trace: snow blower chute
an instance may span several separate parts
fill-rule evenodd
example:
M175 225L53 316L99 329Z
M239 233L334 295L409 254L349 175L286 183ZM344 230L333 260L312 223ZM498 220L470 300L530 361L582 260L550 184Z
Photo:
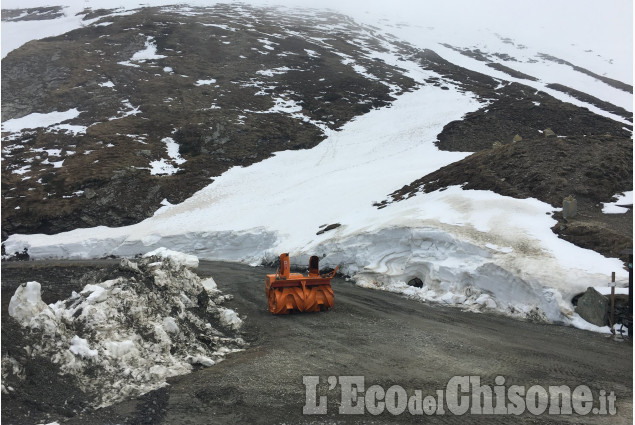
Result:
M312 256L309 261L309 271L308 276L298 273L290 273L289 253L280 254L280 267L276 273L266 275L265 290L268 301L269 311L274 314L287 314L293 312L316 312L330 309L334 302L334 295L331 285L331 280L335 275L339 266L329 275L319 275L319 260L317 256Z

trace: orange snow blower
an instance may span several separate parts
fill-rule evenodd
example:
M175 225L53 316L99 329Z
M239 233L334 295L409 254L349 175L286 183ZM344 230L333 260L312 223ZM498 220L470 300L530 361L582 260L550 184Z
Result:
M334 302L334 295L331 285L331 280L335 275L339 266L329 275L319 275L319 260L317 256L310 257L308 277L298 273L290 273L289 253L280 254L280 267L276 273L266 275L265 290L268 301L269 311L274 314L287 314L293 312L316 312L331 309Z

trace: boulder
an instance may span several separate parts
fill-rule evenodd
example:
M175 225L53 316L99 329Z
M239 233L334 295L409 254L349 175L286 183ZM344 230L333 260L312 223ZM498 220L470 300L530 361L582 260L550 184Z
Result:
M574 218L577 214L577 202L576 198L571 195L563 199L563 216L565 219Z
M544 137L551 137L556 136L555 132L550 128L546 128L543 132Z
M590 286L585 293L578 299L576 311L582 318L588 322L598 326L606 326L608 323L608 319L607 315L609 306L609 301L607 297L601 294Z

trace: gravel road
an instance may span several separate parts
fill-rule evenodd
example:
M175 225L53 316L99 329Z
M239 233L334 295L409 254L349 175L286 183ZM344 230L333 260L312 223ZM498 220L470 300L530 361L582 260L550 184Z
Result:
M230 263L202 261L197 272L202 276L213 276L221 290L235 297L226 304L245 318L244 331L250 347L209 368L200 369L191 374L170 379L169 386L139 398L91 413L85 413L69 419L70 424L160 423L173 424L253 423L258 424L293 423L580 423L632 424L633 420L632 347L631 342L616 342L610 337L566 327L525 322L497 316L462 312L457 309L413 301L396 294L360 288L340 278L334 279L335 305L331 312L274 316L268 312L264 292L264 277L271 269ZM600 394L615 394L616 415L549 415L548 411L536 416L528 412L518 416L502 415L453 415L446 404L443 415L421 416L411 414L408 407L398 416L386 411L374 417L366 409L363 415L339 414L339 408L347 403L341 392L342 375L363 377L366 390L374 384L388 391L393 384L402 387L410 398L419 390L423 396L437 396L437 390L444 390L453 376L480 376L480 384L494 388L497 376L505 377L504 386L518 385L524 387L566 385L573 389L581 385L589 386L595 400L593 407L600 408ZM326 396L327 414L303 415L303 407L307 402L303 376L318 377L317 396ZM34 275L33 262L3 268L3 317L6 313L7 293L18 275ZM330 389L328 377L340 378L339 383ZM66 269L83 266L77 263L63 265Z

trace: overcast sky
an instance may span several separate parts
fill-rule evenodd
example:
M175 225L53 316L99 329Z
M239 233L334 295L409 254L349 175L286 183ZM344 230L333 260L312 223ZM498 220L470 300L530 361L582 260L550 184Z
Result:
M246 0L241 2L257 5L273 5L278 4L301 7L330 8L350 15L359 21L373 24L383 17L395 22L407 22L415 28L434 28L438 32L452 35L453 41L462 38L466 42L462 47L468 47L471 39L477 44L483 31L492 32L514 39L518 43L542 48L549 47L549 53L556 54L574 45L629 64L632 72L633 50L633 0L424 0ZM2 8L23 8L47 5L71 5L70 12L79 11L86 7L103 8L123 7L128 8L157 5L189 3L195 5L213 4L224 1L210 0L150 0L142 1L120 0L2 0Z

